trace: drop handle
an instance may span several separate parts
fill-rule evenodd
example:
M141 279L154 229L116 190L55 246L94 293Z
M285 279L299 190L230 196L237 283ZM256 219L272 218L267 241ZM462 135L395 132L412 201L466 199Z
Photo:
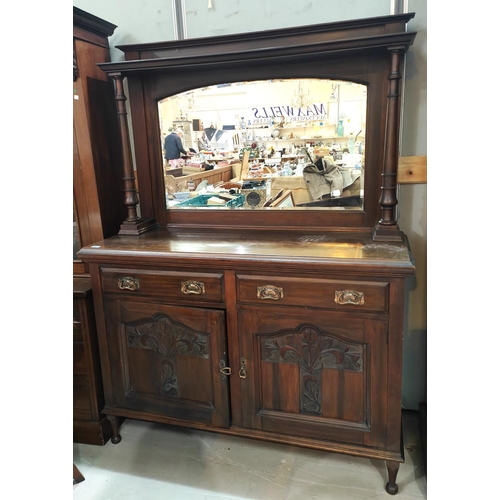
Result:
M118 288L122 290L125 290L136 291L140 289L140 283L138 279L137 278L129 277L119 277L117 280Z
M365 301L364 293L353 290L343 290L339 291L335 291L334 302L340 305L354 305L359 306L364 305Z
M280 300L284 298L283 287L278 287L271 285L266 285L264 286L257 286L257 297L262 300Z
M195 281L189 280L190 281L185 281L181 283L181 292L185 294L193 294L200 295L205 294L205 284L202 282Z
M239 372L238 374L240 378L244 379L247 377L247 373L246 362L244 358L241 358L240 363L240 367Z
M220 376L222 380L226 380L227 376L231 376L232 371L230 367L226 366L226 363L224 359L219 360L219 368Z

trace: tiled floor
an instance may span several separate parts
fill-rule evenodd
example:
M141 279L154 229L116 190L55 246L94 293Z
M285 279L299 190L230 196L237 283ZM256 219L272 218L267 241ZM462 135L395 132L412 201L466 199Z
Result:
M74 462L85 477L84 481L73 486L73 500L223 500L351 500L392 498L384 489L388 474L384 462L212 433L126 419L121 428L122 441L117 446L109 442L104 446L74 444ZM398 477L399 493L395 498L402 500L427 499L425 475L418 431L418 420L414 414L405 414L403 421L404 427L406 462L401 465Z

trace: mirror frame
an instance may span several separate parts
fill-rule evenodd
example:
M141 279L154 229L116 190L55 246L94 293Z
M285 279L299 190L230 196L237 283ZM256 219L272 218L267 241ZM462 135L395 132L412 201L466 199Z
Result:
M415 14L409 13L356 20L266 31L164 42L117 46L125 53L126 61L98 65L115 79L119 117L124 114L123 78L127 78L133 131L136 171L139 189L141 217L155 219L160 226L174 227L218 227L222 228L247 227L262 229L320 229L324 231L374 231L382 223L382 230L395 235L398 231L395 218L397 161L399 144L400 110L400 86L403 57L417 34L406 32L406 24ZM350 81L368 86L366 115L364 209L360 211L322 210L317 209L272 211L266 210L170 210L166 209L158 110L158 101L192 89L225 83L287 78L319 78ZM131 150L131 145L123 144L124 164ZM126 143L128 133L122 120L122 141Z

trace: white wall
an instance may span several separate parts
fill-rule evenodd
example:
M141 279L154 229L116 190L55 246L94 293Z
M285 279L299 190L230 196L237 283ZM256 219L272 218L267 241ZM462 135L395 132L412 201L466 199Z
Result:
M413 254L416 267L416 275L407 281L406 290L408 307L406 313L404 340L403 379L403 405L409 409L418 409L418 403L426 401L427 294L427 184L422 184L401 186L399 196L399 227L408 237ZM406 61L404 99L402 126L401 156L427 155L427 0L409 0L409 11L417 14L408 24L408 31L417 31L415 42L407 54Z
M390 0L307 0L300 2L288 0L210 0L185 0L186 12L187 37L191 38L271 29L374 16L390 14ZM172 0L74 0L73 5L116 25L117 29L110 39L111 46L123 44L161 41L174 39ZM123 53L116 49L111 50L111 61L123 60ZM213 8L207 8L210 2Z
M187 37L191 38L278 28L384 15L391 14L391 0L307 0L300 2L285 0L211 0L212 9L208 8L209 0L186 0L186 15ZM427 321L426 312L427 282L426 278L427 262L427 185L407 185L401 187L399 199L399 226L408 236L412 248L417 269L416 275L408 281L407 290L408 307L406 317L404 337L403 404L407 409L418 409L418 403L426 400L426 341ZM123 60L123 53L114 47L121 44L153 42L174 39L172 0L74 0L73 5L118 26L110 40L112 61ZM415 42L407 54L401 154L407 156L427 154L427 11L426 0L408 0L409 11L417 14L408 25L408 31L418 31Z

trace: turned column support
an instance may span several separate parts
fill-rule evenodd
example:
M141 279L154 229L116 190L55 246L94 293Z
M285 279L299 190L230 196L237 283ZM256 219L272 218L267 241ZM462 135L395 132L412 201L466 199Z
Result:
M123 77L122 73L111 73L115 83L115 98L121 139L122 151L122 161L124 189L125 196L124 201L127 211L127 217L120 227L119 234L137 235L152 229L157 226L155 219L144 219L139 216L137 210L139 199L135 184L135 178L132 160L131 146L126 107L126 97L124 92Z
M399 138L401 94L401 73L400 69L403 56L406 50L404 46L389 47L391 69L388 77L389 85L389 92L387 102L387 112L385 136L385 145L383 165L381 192L379 203L382 210L382 217L374 228L373 239L377 241L402 241L403 237L398 227L396 217L396 207L398 202L396 194L397 186L397 175L399 151Z

